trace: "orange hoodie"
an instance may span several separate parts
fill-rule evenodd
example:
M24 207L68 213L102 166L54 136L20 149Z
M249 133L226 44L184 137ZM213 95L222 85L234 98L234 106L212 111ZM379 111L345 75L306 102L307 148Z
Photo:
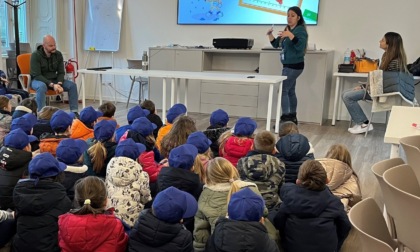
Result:
M70 138L77 139L86 140L94 137L94 130L87 127L83 122L78 119L75 119L72 124L70 132L71 132Z
M161 142L164 136L167 135L172 128L174 124L168 123L167 124L163 126L159 129L156 141L156 145L159 151L160 151L161 147Z

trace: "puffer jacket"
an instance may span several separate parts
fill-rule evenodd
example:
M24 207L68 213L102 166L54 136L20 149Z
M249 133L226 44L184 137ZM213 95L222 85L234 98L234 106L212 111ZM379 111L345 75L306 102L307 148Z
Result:
M80 139L85 141L90 138L93 138L94 136L94 130L86 126L81 120L77 119L75 119L72 124L70 132L71 132L70 138L76 139Z
M58 221L59 231L58 235L59 243L62 252L71 252L75 251L84 252L88 252L92 251L99 252L107 252L111 251L116 252L125 252L128 241L128 235L124 232L124 228L121 222L111 211L104 214L99 214L95 215L91 214L83 215L77 215L69 213L60 216Z
M208 252L237 251L258 252L278 252L279 250L277 245L274 240L271 240L265 226L259 222L251 222L230 220L230 219L221 216L216 223L215 229L207 243L205 251Z
M325 158L317 160L322 164L326 171L329 182L327 185L333 194L339 198L347 211L354 205L361 200L361 193L358 179L351 167L350 167L345 163L341 161L334 159Z
M234 136L230 136L226 141L224 148L219 150L219 156L224 158L228 160L236 167L238 160L243 157L252 149L253 143L253 138L247 138Z
M130 233L129 247L128 252L141 252L145 251L152 252L161 252L165 251L178 252L193 252L192 239L191 232L185 229L181 223L169 223L162 221L155 217L149 209L145 209L140 215L138 221Z
M48 179L42 179L38 181L31 179L19 180L15 188L13 197L16 208L17 216L17 232L13 241L13 247L14 251L29 251L33 252L54 251L60 251L58 244L58 217L63 214L69 211L71 207L71 203L62 184L58 182L53 182Z
M297 178L300 166L307 160L314 159L313 154L308 154L310 147L308 139L304 136L300 134L290 134L281 138L276 144L276 148L278 152L274 155L278 158L285 164L286 171L285 180L286 183L296 183Z
M110 200L111 206L115 208L115 215L126 223L131 227L138 218L139 214L143 209L145 204L151 200L149 184L149 177L147 173L143 171L141 165L135 161L127 157L114 157L108 164L106 177L105 181L107 186L108 198Z
M216 222L220 216L226 216L227 212L227 198L229 191L231 187L231 183L221 183L214 185L205 185L198 201L198 209L194 221L194 230L193 234L194 238L193 246L195 251L204 251L207 241L214 230ZM253 191L259 195L261 195L257 187L254 183L248 182L242 182L239 188L249 187Z
M150 179L150 183L155 183L157 180L158 175L162 169L163 165L156 162L154 156L154 152L152 151L146 151L141 154L139 158L139 162L142 166L144 171L148 173Z
M351 229L351 225L347 215L339 199L333 195L327 187L320 191L313 191L291 183L287 183L281 187L280 196L283 202L280 206L279 211L274 220L274 226L280 231L282 246L285 252L304 251L323 251L327 252L340 251L341 246Z
M0 150L0 209L5 210L9 209L16 210L13 201L13 191L18 181L28 174L28 165L32 158L32 153L27 151L17 149L3 146Z
M68 136L64 135L58 135L46 133L45 133L41 135L40 140L39 148L41 153L46 152L50 152L55 158L56 154L56 150L60 142L64 139L70 138Z
M230 128L217 125L215 126L210 126L204 131L203 132L212 143L211 143L210 147L212 151L214 157L218 157L219 155L219 144L218 140L220 136L221 135L226 131L232 129Z
M173 126L174 125L170 123L166 123L166 125L164 125L159 129L158 134L156 140L156 146L159 150L160 152L161 148L161 143L164 136L167 135L172 128Z
M399 92L407 99L411 101L413 101L415 97L415 93L414 80L413 75L409 73L401 72L388 71L384 71L383 74L383 93Z
M36 124L35 125L34 124L33 131L32 135L36 136L39 139L41 135L45 133L54 134L54 132L51 127L50 120L44 120L38 119Z
M270 212L271 210L280 203L279 190L284 183L285 171L285 165L277 158L270 154L254 151L250 151L247 156L239 160L237 166L241 179L241 180L255 183L264 199L266 206Z
M66 190L67 195L72 202L73 202L75 193L74 190L74 185L79 179L83 178L88 175L86 174L88 169L88 168L86 165L73 164L75 165L67 165L67 166L64 172L65 173L65 177L63 182L62 183Z
M198 175L191 171L180 168L168 167L163 167L158 176L158 192L162 191L169 187L173 186L181 190L189 193L193 196L198 200L199 197L202 191L203 186Z
M14 119L21 117L26 114L28 113L32 113L34 112L30 109L24 106L18 105L20 106L17 106L12 116L13 120Z

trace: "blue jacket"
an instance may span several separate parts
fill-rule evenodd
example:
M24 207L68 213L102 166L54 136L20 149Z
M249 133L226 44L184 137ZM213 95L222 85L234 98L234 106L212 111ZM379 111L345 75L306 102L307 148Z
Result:
M340 250L341 246L351 229L351 225L344 209L343 205L339 199L331 193L327 186L323 191L315 191L304 188L295 184L286 184L281 187L280 196L283 201L277 214L274 219L274 226L280 231L282 246L285 252L296 251L332 252Z
M415 96L415 91L413 75L409 73L402 72L388 71L384 71L383 74L383 93L399 92L407 99L411 101L413 101Z
M283 50L284 58L285 59L281 59L282 64L295 64L299 63L304 62L304 58L306 51L307 43L308 39L308 35L305 27L301 25L297 25L296 27L291 30L291 31L295 37L292 41L286 37L282 42L280 37L278 37L271 42L272 46L276 48L280 47L280 43Z
M276 148L278 152L275 156L281 160L285 165L286 170L285 179L285 183L295 183L300 167L306 160L310 160L314 159L313 154L308 154L310 147L308 139L304 135L298 134L290 134L281 138L276 144Z

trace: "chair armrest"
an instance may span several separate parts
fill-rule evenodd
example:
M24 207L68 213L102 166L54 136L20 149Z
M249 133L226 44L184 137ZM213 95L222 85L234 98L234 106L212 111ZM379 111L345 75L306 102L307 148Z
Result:
M22 86L22 87L25 91L29 92L29 86L31 82L31 75L29 74L19 74L18 79ZM25 81L26 79L26 83Z

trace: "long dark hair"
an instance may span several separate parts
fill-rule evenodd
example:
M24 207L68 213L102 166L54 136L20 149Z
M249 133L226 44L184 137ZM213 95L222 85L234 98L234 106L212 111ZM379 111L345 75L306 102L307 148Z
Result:
M293 6L288 9L287 13L289 13L289 11L293 11L299 17L300 17L298 21L296 26L302 25L306 32L307 33L306 23L302 14L302 13L301 9L297 6ZM308 38L306 42L305 53L308 45L309 35ZM285 31L287 27L290 31L291 29L291 28L288 24L285 29Z
M386 71L388 67L390 62L395 59L398 59L399 69L399 71L404 72L408 72L407 65L407 59L406 54L404 49L402 37L398 33L394 32L387 32L384 36L386 43L388 47L382 57L380 68L381 69Z

